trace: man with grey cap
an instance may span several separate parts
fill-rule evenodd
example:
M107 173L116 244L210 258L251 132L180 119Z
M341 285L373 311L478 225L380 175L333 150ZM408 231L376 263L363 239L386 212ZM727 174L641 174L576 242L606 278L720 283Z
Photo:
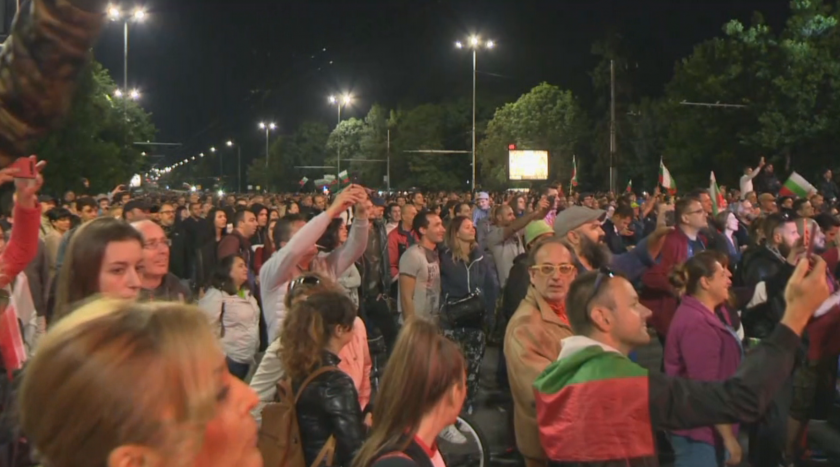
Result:
M665 227L659 228L648 237L640 241L636 248L626 253L613 255L605 243L605 234L601 226L607 213L599 209L593 209L581 206L572 206L557 214L554 225L554 231L556 236L567 240L569 244L573 246L574 259L579 272L584 272L602 267L608 267L624 276L632 282L640 278L645 271L653 265L661 250L665 236L671 230Z
M488 192L479 192L476 198L476 208L473 213L473 223L477 226L479 222L485 219L488 219L490 215L490 198Z

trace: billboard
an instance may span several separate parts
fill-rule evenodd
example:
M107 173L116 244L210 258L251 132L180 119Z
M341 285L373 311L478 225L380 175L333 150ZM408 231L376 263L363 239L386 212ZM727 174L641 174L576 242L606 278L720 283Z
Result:
M514 181L528 181L532 180L539 181L543 181L548 179L548 151L538 150L509 150L509 180Z

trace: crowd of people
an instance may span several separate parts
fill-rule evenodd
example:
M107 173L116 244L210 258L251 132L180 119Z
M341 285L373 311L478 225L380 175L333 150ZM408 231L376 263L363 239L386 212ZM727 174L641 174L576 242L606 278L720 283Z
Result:
M9 298L6 314L20 323L19 346L6 318L0 330L0 349L9 376L23 379L19 401L22 433L41 463L58 467L90 463L115 466L182 458L184 465L256 465L277 455L264 441L278 421L278 406L290 402L301 441L300 465L377 466L443 465L437 440L459 445L467 441L454 419L475 409L486 345L500 345L503 353L493 378L510 398L516 449L528 467L572 463L647 464L669 450L678 466L733 465L792 465L809 455L803 440L808 423L833 405L840 347L834 338L840 322L836 276L840 255L835 200L820 192L793 201L773 193L731 192L717 201L703 188L680 196L654 191L651 195L567 193L558 184L525 193L379 193L351 183L335 194L273 194L135 193L118 186L112 193L94 197L67 192L60 201L39 192L38 186L18 186L15 204L5 207L2 227L9 235L0 257ZM634 350L648 345L653 334L662 346L661 369L645 370L635 362ZM374 357L386 363L382 375L375 374ZM3 169L0 182L12 180L15 169Z
M6 375L2 380L0 455L7 465L80 466L262 466L443 467L438 441L464 443L455 419L476 406L482 359L488 344L503 346L496 379L511 395L515 444L526 465L656 465L664 450L672 450L676 466L738 465L747 459L755 467L793 465L812 456L803 441L809 420L824 415L836 397L840 321L838 188L829 169L812 193L786 197L771 163L745 168L737 190L702 189L676 194L567 193L557 184L526 193L378 193L353 184L334 194L268 194L136 193L121 187L98 197L67 192L60 201L42 192L44 162L37 163L34 179L17 178L11 162L28 154L33 143L57 128L70 107L77 80L105 18L106 0L33 1L22 7L0 59L0 185L15 183L15 197L0 197L0 355ZM654 334L662 348L661 372L635 363L634 350L651 344ZM387 360L380 378L372 363Z

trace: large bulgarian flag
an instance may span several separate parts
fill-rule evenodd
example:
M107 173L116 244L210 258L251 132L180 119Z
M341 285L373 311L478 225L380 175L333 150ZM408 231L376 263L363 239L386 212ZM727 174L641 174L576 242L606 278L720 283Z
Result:
M809 194L817 192L816 188L796 172L793 172L781 188L779 192L779 196L790 196L794 197L805 198L809 196Z
M628 466L639 465L656 465L656 449L650 417L648 372L621 354L592 345L550 364L534 382L537 419L541 443L551 461L569 463L595 463L613 460L624 460Z

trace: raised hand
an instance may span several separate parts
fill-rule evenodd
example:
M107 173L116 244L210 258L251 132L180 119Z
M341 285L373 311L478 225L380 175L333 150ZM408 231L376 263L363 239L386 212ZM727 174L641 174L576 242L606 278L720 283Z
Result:
M793 273L787 284L784 295L786 303L786 307L782 322L792 329L796 333L801 335L802 331L821 304L829 297L829 290L826 273L826 262L817 256L803 258L799 260Z

